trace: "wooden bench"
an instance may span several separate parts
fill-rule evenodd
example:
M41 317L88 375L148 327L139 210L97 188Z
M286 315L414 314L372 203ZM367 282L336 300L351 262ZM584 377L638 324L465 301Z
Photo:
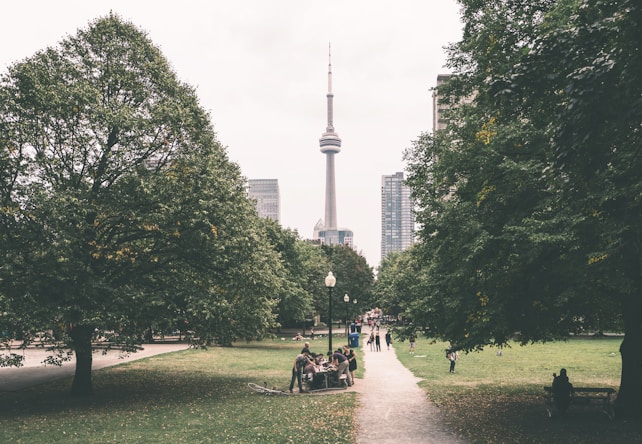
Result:
M615 389L603 387L573 387L571 394L571 404L580 405L590 405L592 401L596 401L601 405L603 413L604 413L612 420L614 417L613 405L611 396L616 393ZM554 404L552 386L544 386L545 396L545 403L549 418L553 416L553 408Z

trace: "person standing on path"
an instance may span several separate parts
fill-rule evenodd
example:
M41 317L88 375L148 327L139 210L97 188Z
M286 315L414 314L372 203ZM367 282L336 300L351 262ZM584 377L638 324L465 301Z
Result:
M387 331L385 335L385 339L387 347L387 350L390 350L390 345L392 342L391 334L390 331Z
M376 351L380 352L381 350L381 342L380 337L378 329L375 336L375 345Z

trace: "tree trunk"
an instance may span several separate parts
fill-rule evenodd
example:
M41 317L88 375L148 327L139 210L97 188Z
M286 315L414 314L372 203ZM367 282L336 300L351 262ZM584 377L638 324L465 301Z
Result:
M623 313L625 336L620 348L622 363L622 369L620 387L615 406L616 417L623 419L642 418L642 288L641 265L638 245L635 241L638 237L630 236L626 241L623 250L624 263L627 268L626 270L633 283L631 291L625 298L623 302Z
M74 325L71 330L70 334L72 341L72 347L76 356L76 366L75 373L71 389L71 396L89 396L93 395L92 377L92 346L91 341L93 330L91 327L82 325Z

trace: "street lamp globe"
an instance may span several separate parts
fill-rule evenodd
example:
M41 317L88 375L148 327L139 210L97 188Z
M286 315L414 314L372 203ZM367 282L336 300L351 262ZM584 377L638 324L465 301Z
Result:
M336 282L336 277L332 274L334 273L330 271L326 277L325 278L325 286L328 288L332 288L335 286Z

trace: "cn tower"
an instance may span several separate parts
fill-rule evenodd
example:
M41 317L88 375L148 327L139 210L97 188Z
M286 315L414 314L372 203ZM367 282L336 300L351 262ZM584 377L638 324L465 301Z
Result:
M325 237L324 242L327 244L339 244L339 235L337 223L335 175L334 158L335 154L340 153L341 140L334 129L333 122L333 106L332 79L331 52L329 47L328 81L327 104L327 128L319 140L320 144L320 151L326 155L326 177L325 200Z

